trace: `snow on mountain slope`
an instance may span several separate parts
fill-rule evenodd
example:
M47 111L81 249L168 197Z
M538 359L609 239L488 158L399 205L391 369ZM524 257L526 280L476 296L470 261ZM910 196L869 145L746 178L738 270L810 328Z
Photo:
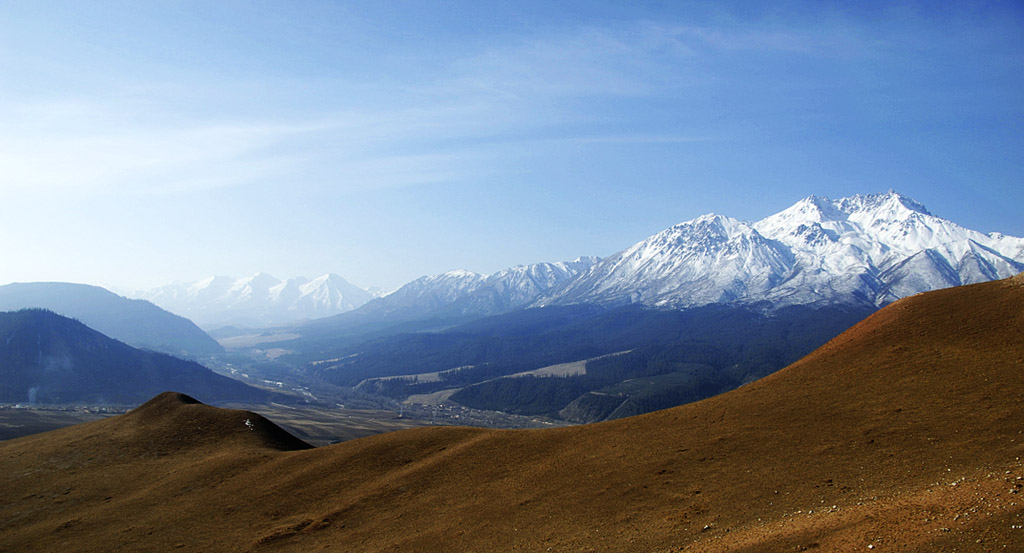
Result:
M706 215L663 231L598 263L587 273L538 305L589 303L614 304L637 303L658 307L686 307L712 303L769 301L773 307L824 302L884 304L923 291L1008 277L1024 270L1024 239L976 232L930 214L922 204L890 190L887 194L853 196L836 200L812 196L779 213L752 224L717 215Z
M638 303L661 307L670 307L734 301L753 294L761 294L775 286L792 270L792 256L785 248L761 236L748 224L721 215L705 215L696 219L676 225L602 261L555 296L551 303Z
M265 273L258 273L249 277L237 279L221 276L212 277L191 283L175 283L151 290L136 292L136 296L150 301L168 310L191 319L201 326L209 328L231 325L247 327L263 327L285 324L305 319L324 317L348 311L361 306L374 297L371 293L353 285L338 275L329 274L313 279L298 277L283 281Z
M486 277L477 273L463 270L454 270L438 275L420 277L387 295L369 302L354 313L360 316L371 316L384 319L407 320L426 315L453 302L479 288Z
M533 304L552 290L559 288L593 266L597 259L590 257L582 257L572 261L516 266L488 275L459 270L438 275L421 277L405 285L389 295L370 302L358 310L357 315L368 315L397 320L406 320L429 315L489 315L502 313Z
M598 260L592 257L580 257L573 261L525 265L508 268L485 277L479 287L453 303L452 309L464 314L476 314L487 315L501 313L530 305L550 292L563 286L593 266Z

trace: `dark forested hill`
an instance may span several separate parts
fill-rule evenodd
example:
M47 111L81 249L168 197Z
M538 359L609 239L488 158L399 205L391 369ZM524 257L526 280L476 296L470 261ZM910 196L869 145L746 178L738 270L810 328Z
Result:
M103 288L88 285L56 282L39 282L35 283L17 283L0 286L0 311L10 311L29 308L43 308L81 321L88 326L106 335L136 347L155 350L176 355L199 356L223 351L220 345L191 321L166 311L147 301L124 298Z
M136 349L102 334L79 322L42 309L27 309L14 312L0 312L0 402L49 403L131 404L140 403L160 392L173 389L210 401L263 401L271 397L269 393L217 374L198 364L160 353Z

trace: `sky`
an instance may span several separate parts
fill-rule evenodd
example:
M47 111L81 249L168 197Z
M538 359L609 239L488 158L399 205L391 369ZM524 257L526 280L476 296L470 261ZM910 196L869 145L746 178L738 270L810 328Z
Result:
M292 1L30 2L0 0L0 282L71 281L129 290L220 275L241 277L264 271L280 278L336 273L359 286L392 289L420 276L462 269L488 274L515 265L611 254L672 225L711 212L754 222L813 194L834 198L893 189L920 201L934 214L979 231L1024 236L1024 5L1019 2L810 2Z

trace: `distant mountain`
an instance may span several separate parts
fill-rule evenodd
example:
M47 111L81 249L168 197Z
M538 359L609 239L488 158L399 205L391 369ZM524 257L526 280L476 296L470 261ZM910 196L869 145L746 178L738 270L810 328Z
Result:
M316 344L316 348L332 349L340 337L365 336L408 331L438 330L486 316L506 313L532 305L588 270L599 259L591 257L582 257L572 261L517 266L488 275L461 270L450 271L439 275L421 277L384 296L370 301L358 309L328 318L315 320L294 329Z
M672 227L603 260L587 273L541 303L548 304L640 304L655 307L683 307L716 303L730 303L753 294L761 294L779 284L792 268L792 256L782 244L763 237L748 224L721 215L707 215Z
M75 320L41 309L27 309L13 312L0 312L0 402L43 403L138 404L163 391L180 390L208 401L266 401L272 394L217 374L198 364L160 353L136 349L102 334Z
M223 348L190 320L166 311L147 301L130 299L120 296L100 287L78 284L50 282L18 283L0 286L0 311L10 311L28 308L43 308L78 320L104 334L133 346L177 355L198 356L221 352Z
M919 292L1009 277L1024 270L1024 239L973 231L931 214L922 204L895 192L876 195L861 195L835 200L812 196L783 211L755 223L746 223L721 215L705 215L670 228L605 259L577 279L537 303L543 305L594 303L609 305L636 303L653 307L676 309L716 303L766 303L774 308L798 304L831 303L859 303L880 306Z
M359 317L371 317L396 320L407 320L430 314L439 309L450 305L458 300L468 296L482 287L488 277L473 272L461 270L454 270L438 275L421 277L405 285L388 295L369 302L357 310Z
M582 257L572 261L518 266L487 275L458 270L439 275L422 277L407 284L390 294L372 301L359 310L362 315L373 314L390 318L407 320L429 315L467 315L484 316L502 313L528 306L569 282L593 266L599 260L591 257Z
M338 275L327 274L314 279L299 277L283 281L263 272L249 277L238 279L220 276L189 283L176 283L150 290L140 291L135 294L173 312L188 317L205 328L211 329L224 326L265 327L288 324L303 320L330 316L360 307L374 297L372 293L353 285Z

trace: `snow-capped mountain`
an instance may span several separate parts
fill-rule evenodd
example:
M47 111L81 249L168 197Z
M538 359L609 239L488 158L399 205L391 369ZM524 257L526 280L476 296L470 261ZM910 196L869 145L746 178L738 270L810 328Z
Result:
M314 279L299 277L283 281L265 273L258 273L249 277L237 279L229 277L217 276L190 283L175 283L151 290L137 292L135 296L148 300L170 311L188 318L207 329L230 325L249 327L264 327L285 324L306 319L330 316L357 308L374 298L373 294L352 284L336 274L327 274Z
M488 275L461 270L452 271L438 275L421 277L403 286L390 294L370 302L357 311L360 316L372 315L378 318L397 320L406 320L429 315L489 315L501 313L528 306L538 301L552 291L561 287L592 267L599 259L591 257L582 257L572 261L516 266Z
M769 301L773 307L824 302L884 304L923 291L1008 277L1024 270L1024 239L974 231L930 214L922 204L892 191L877 195L860 195L836 200L811 196L783 211L755 223L746 223L718 215L707 215L676 225L597 263L587 272L537 305L593 303L610 304L638 303L655 307L680 308L716 303Z
M585 303L618 304L637 303L654 306L675 306L681 290L692 305L730 302L752 295L762 294L776 286L792 268L793 256L784 246L760 235L751 225L721 215L705 215L669 228L602 261L544 303L574 304Z
M487 277L483 275L465 270L454 270L441 274L421 277L403 286L391 293L368 303L359 309L354 315L387 319L406 320L426 315L437 309L446 306L478 289Z
M562 287L590 269L600 259L592 257L581 257L572 261L551 263L541 263L508 268L485 277L479 286L453 303L452 309L464 314L480 314L487 315L501 313L528 306L555 290Z

